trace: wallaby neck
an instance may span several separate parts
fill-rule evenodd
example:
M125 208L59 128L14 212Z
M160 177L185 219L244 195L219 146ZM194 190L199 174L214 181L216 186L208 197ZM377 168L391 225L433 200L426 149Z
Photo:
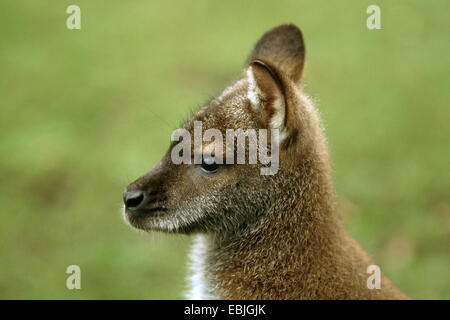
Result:
M192 298L234 298L238 299L279 298L291 287L301 287L302 278L311 272L317 262L317 255L328 256L335 251L334 246L340 245L342 228L334 212L334 197L330 178L324 175L325 170L316 170L322 164L311 161L307 165L292 172L286 172L283 178L289 199L281 198L251 226L249 231L236 237L225 238L221 235L197 235L191 255L193 275L191 279L194 288L191 292Z
M227 239L211 234L197 235L191 254L192 269L190 298L197 299L341 299L405 298L390 283L387 279L383 277L383 290L368 290L366 268L373 263L355 241L347 235L334 211L335 203L331 180L326 174L327 170L316 170L321 163L311 166L306 166L297 174L290 174L287 184L296 181L295 188L291 190L290 198L295 200L280 199L255 225L251 231L235 239Z

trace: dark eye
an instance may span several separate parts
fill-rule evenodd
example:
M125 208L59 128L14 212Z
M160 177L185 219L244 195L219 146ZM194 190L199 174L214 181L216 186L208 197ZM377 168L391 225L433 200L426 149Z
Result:
M215 173L218 171L219 167L220 166L216 163L216 159L213 157L203 157L201 166L201 170L206 173Z

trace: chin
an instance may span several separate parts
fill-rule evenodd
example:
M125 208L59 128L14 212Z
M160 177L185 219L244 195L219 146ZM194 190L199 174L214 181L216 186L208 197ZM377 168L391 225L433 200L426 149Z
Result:
M156 228L155 220L158 220L158 217L154 215L151 215L147 213L140 210L138 211L132 211L128 210L125 208L123 208L123 217L127 224L136 229L141 230L148 231L155 230Z
M132 227L139 230L148 231L158 231L170 233L180 233L185 234L192 233L194 228L188 225L185 225L173 217L169 217L169 214L166 212L157 212L153 211L149 212L144 209L142 210L132 210L134 211L127 210L124 206L123 211L123 217L126 223Z

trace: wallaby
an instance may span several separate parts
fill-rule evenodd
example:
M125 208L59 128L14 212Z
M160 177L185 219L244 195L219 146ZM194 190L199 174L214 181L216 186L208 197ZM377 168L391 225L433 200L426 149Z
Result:
M369 289L367 268L373 263L364 250L346 233L336 212L335 195L329 161L328 149L317 110L299 86L304 66L305 48L301 31L294 24L284 24L268 31L256 44L246 62L243 76L197 112L182 128L193 134L195 121L201 121L203 131L214 128L225 134L227 129L266 129L279 131L278 141L269 140L279 145L279 168L275 174L261 175L262 164L224 164L214 160L202 158L199 164L175 164L171 157L176 146L175 140L171 145L168 152L154 168L127 187L124 193L124 217L134 228L195 235L191 256L191 287L188 298L194 299L407 299L385 276L380 275L381 287ZM196 157L212 144L223 143L215 141L210 143L203 141L202 150L190 148Z

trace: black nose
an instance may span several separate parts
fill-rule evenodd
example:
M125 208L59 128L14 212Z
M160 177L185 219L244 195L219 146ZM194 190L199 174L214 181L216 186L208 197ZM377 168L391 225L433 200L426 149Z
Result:
M125 190L123 194L124 203L127 209L131 210L135 210L141 206L144 201L145 195L144 197L144 192L140 190L129 191Z

